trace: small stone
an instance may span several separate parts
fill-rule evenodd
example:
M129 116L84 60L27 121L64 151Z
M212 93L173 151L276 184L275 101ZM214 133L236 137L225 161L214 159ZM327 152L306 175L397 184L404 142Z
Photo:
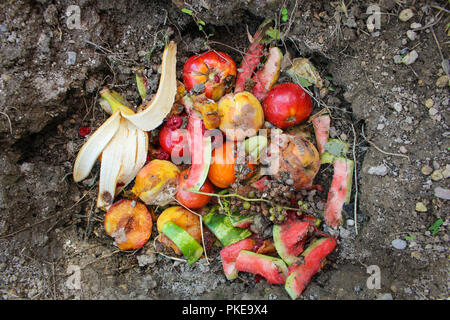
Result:
M413 29L417 29L422 27L422 24L416 22L412 22L414 23L411 23L410 28Z
M137 256L137 258L139 267L143 267L145 266L153 263L156 262L156 257L153 255L141 255Z
M435 108L433 107L429 109L429 115L432 116L436 115L438 112L439 111Z
M387 174L388 170L386 166L384 165L379 165L381 166L377 166L369 168L368 173L368 174L381 176L385 176Z
M435 82L436 87L442 88L448 85L449 83L449 77L446 75L442 75L444 76L439 77L436 82L436 84Z
M450 166L448 163L445 168L442 172L444 178L446 179L450 177Z
M427 209L423 202L417 202L416 205L415 210L419 212L427 212Z
M68 57L66 63L68 65L75 65L76 61L76 56L77 56L75 52L70 51L68 52L67 53Z
M433 164L432 162L433 166L433 168L436 170L440 169L441 167L439 163L435 160L433 160Z
M422 174L426 175L426 176L430 175L433 171L433 170L430 166L426 165L424 166L423 166L421 170Z
M396 239L391 242L391 243L394 248L400 250L404 250L407 246L407 242L403 240L399 239Z
M407 147L401 146L399 149L401 153L405 154L409 151L405 148Z
M350 227L354 226L355 223L353 219L348 219L346 222L347 226Z
M388 293L383 293L385 294L379 294L377 298L377 300L393 300L392 294Z
M383 123L379 123L377 126L377 130L381 130L380 131L384 129L385 125Z
M402 59L403 59L401 55L396 55L393 57L394 63L398 64L402 63Z
M405 22L412 18L414 16L414 12L410 9L409 8L401 11L399 15L399 20L403 22Z
M441 187L438 187L434 189L434 193L436 197L446 200L450 200L450 191L449 189L445 189Z
M402 59L402 63L403 63L407 65L413 64L417 59L418 58L418 54L416 50L414 50L406 54Z
M425 105L428 109L432 107L434 105L434 101L430 98L425 101Z
M412 41L416 40L417 38L417 34L416 32L412 30L408 30L406 34L409 40L410 39Z
M408 42L408 40L404 38L403 38L401 42L403 46L407 44ZM399 56L397 57L400 57L400 61L401 59L401 57Z
M397 102L393 104L393 108L398 112L400 113L402 110L402 105L398 102Z
M422 256L420 253L421 252L415 251L411 253L411 257L416 258L414 259L420 260Z
M441 170L436 170L432 173L431 178L434 181L439 181L443 179L444 178Z

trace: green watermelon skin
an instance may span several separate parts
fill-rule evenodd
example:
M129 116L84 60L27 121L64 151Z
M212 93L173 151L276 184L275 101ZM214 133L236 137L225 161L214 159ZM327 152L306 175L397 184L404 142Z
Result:
M305 242L309 237L314 228L310 221L304 221L294 218L288 220L282 224L278 225L274 225L273 230L274 245L280 257L289 265L295 265L301 263L303 259L299 256L303 251Z
M269 284L285 284L286 278L289 272L287 266L283 260L269 256L255 253L247 250L242 250L239 254L236 260L235 268L239 271L247 272L260 275L266 279Z

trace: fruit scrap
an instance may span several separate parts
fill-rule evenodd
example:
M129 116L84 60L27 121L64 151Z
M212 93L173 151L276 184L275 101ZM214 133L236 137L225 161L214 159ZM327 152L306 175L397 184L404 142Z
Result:
M139 70L136 74L136 83L139 94L141 97L142 101L145 101L147 94L148 86L146 77L143 74L142 70Z
M329 114L324 114L326 115L322 115L315 117L312 121L313 125L318 149L321 156L325 151L325 145L328 141L329 137L330 127L331 120Z
M136 177L134 186L131 191L134 194L143 201L146 205L156 205L163 206L172 202L178 188L179 168L169 161L155 159L146 164L139 172Z
M311 113L313 108L313 104L310 96L304 91L302 87L294 83L281 83L273 87L268 93L262 104L266 120L278 127L278 128L285 129L301 123L307 120Z
M251 43L241 63L237 77L236 81L235 90L234 92L237 93L241 92L247 89L245 84L251 79L254 72L261 60L265 47L262 41L266 33L266 31L270 26L272 19L266 19L260 26L254 36L251 40Z
M344 203L349 203L351 195L353 171L354 167L354 161L341 157L335 159L333 164L334 170L333 177L325 207L324 215L325 223L331 227L336 227L342 223L342 210Z
M238 271L242 271L251 273L259 275L265 278L269 284L284 284L286 280L288 273L288 269L284 261L278 258L273 257L268 255L258 254L247 250L243 250L239 252L239 253L235 263L235 267Z
M251 234L250 230L234 227L231 221L230 217L224 214L219 214L215 212L217 208L213 208L209 213L202 218L204 223L208 228L217 238L222 244L222 245L227 246L249 237Z
M298 190L312 186L313 181L320 168L320 156L315 146L308 140L299 134L294 135L280 134L279 139L272 141L269 150L272 158L269 164L269 171L278 179L286 180L286 184L290 184L297 190Z
M186 258L188 265L191 265L197 261L201 257L203 253L203 249L201 245L187 232L182 228L176 224L168 220L163 226L161 231L173 242L174 242L181 251Z
M190 173L190 169L185 169L187 170L182 171L179 177L178 190L176 194L176 198L181 204L190 209L199 209L207 204L210 200L211 196L203 194L195 193L186 190L191 188L188 184L188 178ZM214 188L210 181L206 179L203 185L199 191L206 193L210 193L214 192Z
M183 68L183 81L187 90L195 94L205 93L206 97L217 101L226 93L231 91L237 72L235 63L231 57L224 52L212 51L208 51L191 57L187 60Z
M263 68L255 73L252 79L256 83L252 90L253 95L260 101L262 102L267 95L268 91L274 86L278 79L280 72L283 55L281 51L278 47L273 47L269 49L269 53L266 61Z
M318 239L311 243L307 249L303 253L304 263L294 267L291 267L285 284L285 288L289 295L293 299L297 299L302 293L311 280L311 278L323 267L325 257L333 251L337 244L336 238L326 238Z
M263 152L266 148L268 143L268 141L267 137L258 135L259 136L255 136L245 139L244 144L245 152L251 156L253 160L258 160L263 153Z
M203 94L201 95L191 96L193 103L193 109L201 114L201 117L207 130L218 128L220 123L220 120L218 112L218 107L217 103L213 100L208 98Z
M233 93L228 94L221 98L218 104L220 121L220 125L219 127L225 134L229 140L243 141L247 137L249 137L256 135L258 130L264 125L264 112L260 103L256 97L249 92L243 91L245 92Z
M176 94L176 46L175 42L170 42L163 52L161 78L157 93L145 110L137 114L126 105L127 103L120 95L105 89L100 92L106 111L111 110L111 116L90 137L80 150L74 163L73 176L75 182L79 182L88 176L97 159L102 155L101 164L99 190L97 202L97 207L107 209L111 206L115 197L125 186L129 184L145 163L148 151L148 135L145 131L151 130L159 126L169 112Z
M121 250L138 249L142 247L148 240L151 234L153 222L152 221L152 217L145 205L133 200L120 200L112 205L107 212L105 216L104 223L105 230L108 235L114 238L116 244Z
M196 248L199 243L201 243L202 239L200 220L198 216L180 206L176 206L172 207L169 207L160 214L157 220L157 229L160 235L160 242L165 246L174 250L177 255L181 255L186 248L186 247ZM164 227L169 221L175 224L187 233L191 237L187 237L183 232L181 235L177 236L180 232L176 228L170 227L171 232L164 233ZM196 250L192 250L191 252L196 252ZM182 247L185 247L183 250Z
M235 263L240 251L245 250L252 250L255 244L255 241L247 238L232 244L225 247L220 251L220 255L221 255L224 272L228 280L236 279L238 275L238 271L235 267Z
M314 226L308 221L303 221L295 217L287 219L283 224L273 226L273 238L275 247L280 257L289 265L295 265L301 262L302 258L298 256L303 252L304 245L314 230Z

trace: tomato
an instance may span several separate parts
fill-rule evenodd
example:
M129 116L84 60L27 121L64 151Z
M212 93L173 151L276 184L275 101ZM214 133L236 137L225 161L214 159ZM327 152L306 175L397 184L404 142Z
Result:
M198 209L206 205L210 200L212 196L189 192L182 189L187 187L187 181L189 172L189 168L185 170L180 173L178 189L176 196L176 199L185 206L190 209ZM200 187L200 192L210 193L214 193L214 188L212 184L207 179L201 188Z
M278 127L284 129L303 122L307 120L312 111L313 106L311 98L300 86L294 83L283 83L277 85L270 90L263 102L263 107L266 120Z
M183 80L187 91L194 89L195 85L204 84L204 90L196 94L205 93L206 97L217 101L226 93L230 92L232 88L237 72L235 63L231 57L225 53L214 51L209 51L191 57L187 60L183 68Z
M188 140L185 134L181 128L183 121L182 116L175 115L170 118L163 126L160 132L159 137L159 143L162 149L170 155L172 155L173 150L175 155L181 157L183 156L185 148L189 148L188 145Z

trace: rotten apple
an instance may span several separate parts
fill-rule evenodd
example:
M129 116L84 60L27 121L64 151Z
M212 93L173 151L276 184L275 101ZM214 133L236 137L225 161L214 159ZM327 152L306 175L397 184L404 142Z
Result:
M105 216L104 223L105 230L108 235L114 238L116 244L121 250L138 249L142 247L147 242L151 235L153 222L151 215L144 204L136 201L126 199L128 200L121 200L115 203L110 207Z
M235 63L231 57L223 52L213 51L209 51L204 53L198 54L191 57L187 60L183 68L183 80L187 91L194 89L195 93L199 94L204 92L207 98L217 101L226 93L231 91L237 72Z
M268 93L262 104L266 120L273 124L279 128L284 129L306 121L311 114L313 106L311 98L302 88L302 87L294 83L281 83L272 88Z

